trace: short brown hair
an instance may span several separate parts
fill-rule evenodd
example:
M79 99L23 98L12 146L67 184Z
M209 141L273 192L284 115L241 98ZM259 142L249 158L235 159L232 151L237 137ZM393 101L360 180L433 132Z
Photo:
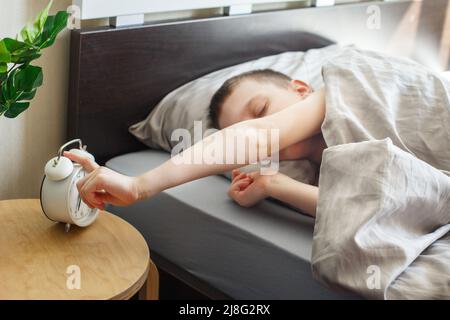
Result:
M275 71L271 69L260 69L246 72L233 77L224 82L222 86L216 91L211 100L209 107L209 117L212 123L213 127L219 129L219 125L218 122L220 110L222 106L226 99L230 96L234 89L241 81L251 79L260 82L271 83L284 88L287 88L291 80L291 78L284 74L280 72Z

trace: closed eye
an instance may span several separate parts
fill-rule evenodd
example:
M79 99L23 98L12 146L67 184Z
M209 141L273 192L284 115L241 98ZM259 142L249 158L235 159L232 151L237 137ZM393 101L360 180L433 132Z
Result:
M268 105L267 101L260 109L258 113L258 117L263 117L267 111Z

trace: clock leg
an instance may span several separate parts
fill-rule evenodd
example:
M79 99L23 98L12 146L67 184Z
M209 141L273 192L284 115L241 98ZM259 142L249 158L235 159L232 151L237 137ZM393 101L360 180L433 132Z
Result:
M70 231L71 225L72 224L66 223L65 226L65 232L68 233Z

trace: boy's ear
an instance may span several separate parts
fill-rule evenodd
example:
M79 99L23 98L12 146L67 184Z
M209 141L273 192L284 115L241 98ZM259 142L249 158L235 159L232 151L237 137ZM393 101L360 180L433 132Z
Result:
M300 80L293 79L295 80L291 80L291 88L296 92L303 97L305 97L313 92L312 88L307 83Z

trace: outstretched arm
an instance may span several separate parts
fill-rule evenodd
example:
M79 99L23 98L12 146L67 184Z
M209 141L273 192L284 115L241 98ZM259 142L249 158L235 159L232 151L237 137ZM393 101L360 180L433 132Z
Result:
M217 132L206 138L154 169L149 171L138 177L128 177L102 167L96 167L92 163L88 164L89 160L83 159L74 154L64 153L67 157L89 169L90 174L78 183L78 188L83 201L91 207L103 208L105 203L110 203L120 205L127 205L144 198L150 197L166 189L203 177L224 172L261 159L252 157L249 148L242 150L245 154L245 163L228 162L207 164L202 158L200 163L189 163L182 161L187 155L202 154L203 150L213 148L217 150L223 147L222 142L226 140L227 132L235 130L242 133L245 141L256 141L257 150L256 155L260 155L260 150L267 150L269 155L285 148L295 143L309 138L319 133L325 114L325 96L324 89L311 94L308 98L293 105L277 113L261 118L241 122ZM272 150L266 139L260 139L258 133L260 129L279 129L279 144ZM224 158L229 151L225 145Z

